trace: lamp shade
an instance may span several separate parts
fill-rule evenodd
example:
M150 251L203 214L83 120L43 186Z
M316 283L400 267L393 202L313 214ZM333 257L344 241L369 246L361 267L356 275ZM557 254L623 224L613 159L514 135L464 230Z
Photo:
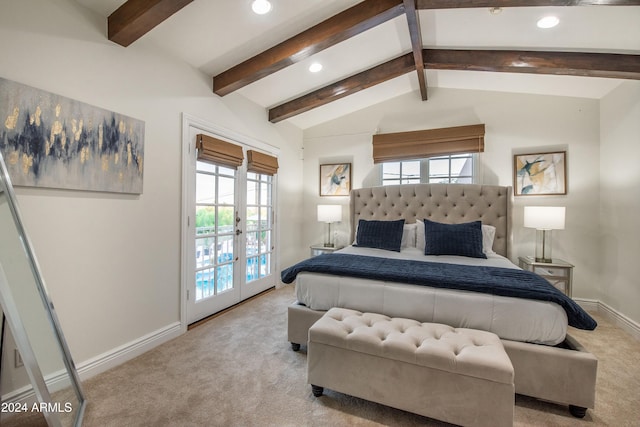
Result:
M342 218L342 205L317 205L317 220L320 222L332 223L335 222L340 222Z
M565 207L535 206L524 206L524 227L542 230L560 230L565 228Z

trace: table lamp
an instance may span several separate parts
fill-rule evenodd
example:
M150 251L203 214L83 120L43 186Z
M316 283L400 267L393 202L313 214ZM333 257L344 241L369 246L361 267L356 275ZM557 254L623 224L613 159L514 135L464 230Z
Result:
M536 262L542 262L551 263L552 259L551 230L560 230L565 228L565 207L533 206L524 206L524 227L536 229L536 241L535 258Z
M327 223L328 230L327 233L327 238L325 239L324 246L327 247L334 247L331 237L331 224L335 222L340 222L342 218L342 205L317 205L317 218L319 222L323 222Z

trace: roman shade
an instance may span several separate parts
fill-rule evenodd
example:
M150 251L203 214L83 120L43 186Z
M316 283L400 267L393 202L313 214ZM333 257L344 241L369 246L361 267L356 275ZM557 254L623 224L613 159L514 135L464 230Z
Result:
M485 124L472 125L437 129L373 135L373 155L374 163L415 159L446 155L465 153L478 153L484 151L484 144Z
M243 154L243 150L241 146L206 135L202 134L198 134L196 138L197 160L222 165L236 169L242 165L244 157Z
M249 172L254 172L263 174L272 175L276 174L278 169L278 161L276 157L252 150L248 150L247 154L248 158L248 164L247 168Z

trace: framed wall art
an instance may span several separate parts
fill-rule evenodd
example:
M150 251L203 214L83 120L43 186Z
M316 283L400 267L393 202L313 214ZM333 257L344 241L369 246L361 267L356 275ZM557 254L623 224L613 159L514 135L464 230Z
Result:
M320 196L348 196L351 189L351 163L339 163L337 164L324 164L320 165Z
M4 156L13 184L19 186L41 187L137 194L141 194L143 190L144 133L145 125L143 121L59 95L5 79L0 78L0 149Z
M566 151L554 152L531 154L520 154L514 155L514 196L535 195L563 195L567 194L566 178Z

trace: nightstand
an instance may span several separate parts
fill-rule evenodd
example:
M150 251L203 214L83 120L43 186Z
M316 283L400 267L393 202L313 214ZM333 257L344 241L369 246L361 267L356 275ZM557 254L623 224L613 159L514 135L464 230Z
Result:
M317 244L319 245L312 245L310 248L312 257L315 256L327 253L332 253L337 250L342 248L338 247L326 247L321 244Z
M555 287L570 297L572 296L572 278L574 265L560 259L553 259L551 263L540 262L536 262L533 257L521 257L518 258L520 268L536 273L547 280Z

